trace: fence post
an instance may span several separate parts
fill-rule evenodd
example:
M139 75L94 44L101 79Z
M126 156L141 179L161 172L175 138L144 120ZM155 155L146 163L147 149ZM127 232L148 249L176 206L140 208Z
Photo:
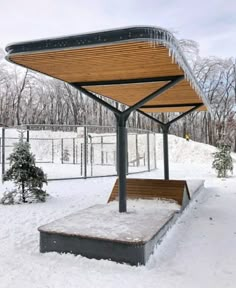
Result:
M0 163L2 163L2 139L0 136Z
M156 154L156 133L155 132L153 133L154 137L154 164L155 170L157 167L157 162L156 164L157 159Z
M147 161L148 171L150 171L150 146L149 148L150 142L150 136L148 131L147 134Z
M52 138L52 163L54 163L54 140Z
M76 144L75 147L75 163L78 164L78 144Z
M86 180L87 176L87 128L88 127L84 126L84 177Z
M139 159L140 161L139 157L138 144L138 134L135 135L135 140L136 154L136 166L139 167L140 166L140 162Z
M63 149L64 149L63 146L63 137L61 140L61 162L63 165L63 156L64 158Z
M90 151L90 158L91 172L91 176L93 176L93 148L92 139L91 137L91 141L90 146L91 144Z
M73 164L75 164L75 138L73 138Z
M81 172L81 177L83 174L83 143L81 143L80 148L80 158L81 158L80 162Z
M3 181L3 176L5 173L5 128L2 128L2 183Z
M103 136L101 136L101 163L103 166L104 162L104 158L103 145Z

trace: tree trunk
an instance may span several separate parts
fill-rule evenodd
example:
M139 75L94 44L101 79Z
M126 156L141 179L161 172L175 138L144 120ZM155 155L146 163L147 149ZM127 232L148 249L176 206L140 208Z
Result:
M17 125L20 125L21 124L20 117L20 116L21 100L23 91L25 87L27 75L28 74L28 70L26 70L26 72L24 76L20 90L17 96L17 104L16 111Z
M22 202L25 203L26 203L25 190L25 184L23 180L22 183Z

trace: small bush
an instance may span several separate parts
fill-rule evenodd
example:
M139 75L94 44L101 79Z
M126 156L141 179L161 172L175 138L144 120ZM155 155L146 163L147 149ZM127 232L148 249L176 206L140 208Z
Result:
M17 190L14 190L10 191L5 191L2 198L0 199L0 203L6 205L8 205L17 204L21 202L20 199L19 194Z
M37 167L35 163L35 159L34 155L30 151L30 147L29 143L23 141L22 137L19 142L15 146L13 152L9 157L10 164L10 168L6 172L3 178L4 181L13 181L17 188L14 190L5 192L0 202L3 204L29 203L36 202L45 202L47 193L42 189L44 183L47 183L47 179L45 174L41 168Z
M220 144L218 147L218 151L214 153L213 154L214 159L212 164L212 168L214 168L217 172L217 177L227 177L228 172L229 170L232 174L233 172L233 163L231 155L230 156L231 149L230 145L224 144Z
M70 158L70 154L68 148L65 148L63 152L63 156L62 160L65 162L69 162Z

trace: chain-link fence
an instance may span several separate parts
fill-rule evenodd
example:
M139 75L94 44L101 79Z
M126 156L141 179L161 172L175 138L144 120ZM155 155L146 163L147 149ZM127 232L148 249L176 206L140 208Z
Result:
M108 176L117 175L116 162L117 147L116 134L116 127L86 126L43 125L28 125L24 127L2 128L2 132L0 136L0 149L1 155L0 160L2 168L2 174L4 174L9 165L8 158L12 152L15 144L19 141L19 134L23 135L23 138L30 143L31 151L35 156L36 162L45 172L48 176L48 180L59 179L69 179ZM134 173L148 171L156 168L156 137L153 132L137 129L132 129L128 128L128 160L127 165L129 174Z

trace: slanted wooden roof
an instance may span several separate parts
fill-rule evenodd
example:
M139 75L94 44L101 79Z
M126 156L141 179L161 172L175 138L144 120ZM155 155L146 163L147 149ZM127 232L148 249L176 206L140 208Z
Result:
M12 62L22 66L70 83L78 85L91 92L97 94L110 98L126 105L131 106L179 76L186 76L182 81L156 98L146 103L140 110L147 112L183 112L188 110L198 104L204 104L197 110L206 110L208 105L206 99L201 91L195 78L184 57L177 41L171 33L164 29L152 27L133 27L128 28L88 34L37 41L27 42L9 45L6 49L8 53L7 59Z

